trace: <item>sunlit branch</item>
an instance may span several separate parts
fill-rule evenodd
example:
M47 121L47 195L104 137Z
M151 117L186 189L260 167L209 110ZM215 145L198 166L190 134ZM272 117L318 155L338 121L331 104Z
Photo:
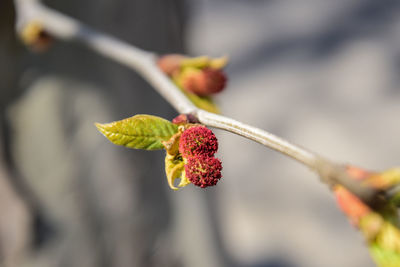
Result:
M199 121L205 125L225 130L239 135L268 147L288 156L305 165L319 174L323 182L332 185L339 183L368 203L375 201L378 192L364 186L350 178L341 167L325 159L314 153L263 130L232 119L224 116L214 114L203 110L196 107L157 66L155 54L141 49L93 29L72 18L44 6L40 2L33 0L15 0L17 12L17 30L22 31L25 26L32 22L40 23L44 31L54 37L64 40L81 42L99 53L133 69L145 78L179 113L190 114L194 115Z

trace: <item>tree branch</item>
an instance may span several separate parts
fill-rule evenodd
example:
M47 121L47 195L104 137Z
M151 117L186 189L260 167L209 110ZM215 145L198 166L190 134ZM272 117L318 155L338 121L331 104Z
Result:
M317 155L291 143L268 132L235 120L216 114L201 110L197 110L195 115L199 120L203 124L217 128L226 130L257 142L282 153L292 158L313 169L317 168L316 167L318 155Z
M231 132L252 140L286 155L307 166L320 175L322 181L330 185L341 184L367 203L373 203L376 199L378 192L361 184L349 177L341 166L333 163L310 151L289 142L268 132L224 116L211 113L198 108L187 98L158 67L156 63L156 55L128 44L113 37L90 28L76 20L44 6L36 0L14 0L17 11L17 30L22 31L30 22L39 22L44 31L57 38L68 41L79 41L101 54L131 68L140 74L180 113L191 114L197 118L202 124Z

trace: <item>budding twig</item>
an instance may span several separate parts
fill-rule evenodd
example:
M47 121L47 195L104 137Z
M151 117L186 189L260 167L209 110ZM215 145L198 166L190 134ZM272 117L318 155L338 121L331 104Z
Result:
M324 182L330 185L339 183L368 203L374 202L376 194L374 190L362 186L350 178L336 165L314 153L287 141L268 132L224 116L214 114L198 108L185 96L159 68L156 64L156 55L126 43L113 37L95 30L72 18L44 6L36 0L14 0L17 11L17 29L21 31L26 25L34 21L40 23L45 31L54 37L64 40L81 42L99 53L133 69L144 77L179 113L190 114L196 117L202 124L231 132L252 140L286 155L307 166L318 173Z

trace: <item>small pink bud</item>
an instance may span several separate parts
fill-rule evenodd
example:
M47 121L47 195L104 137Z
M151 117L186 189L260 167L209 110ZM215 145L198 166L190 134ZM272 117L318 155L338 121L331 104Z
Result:
M179 71L181 67L181 64L182 60L186 58L185 56L178 54L169 54L171 55L166 55L159 58L157 62L158 67L167 75L171 77L173 76L173 74Z
M195 185L203 188L216 185L221 178L222 177L221 173L222 167L221 161L218 159L213 157L209 157L203 155L195 157L189 157L185 166L185 174L189 181Z
M195 126L187 129L183 132L180 138L179 148L179 152L185 157L198 156L202 155L211 157L215 154L218 148L218 143L217 139L214 134L211 130L204 126Z

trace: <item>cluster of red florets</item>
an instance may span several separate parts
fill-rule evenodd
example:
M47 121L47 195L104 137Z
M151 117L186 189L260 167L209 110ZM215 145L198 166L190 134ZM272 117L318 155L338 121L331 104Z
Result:
M215 154L218 148L218 143L217 139L211 130L203 126L196 126L185 130L182 134L180 138L179 151L184 157L188 157L204 155L211 157Z
M213 157L209 157L202 155L196 157L192 157L188 158L187 163L185 166L185 171L186 175L190 182L197 186L204 188L205 187L212 186L216 185L222 176L221 173L222 168L221 161L217 158Z
M185 168L186 177L188 178L190 182L197 186L204 188L205 187L216 185L221 177L221 173L222 167L220 159L213 157L218 148L218 143L217 139L211 130L203 126L195 126L187 129L183 132L180 138L179 151L187 161Z

